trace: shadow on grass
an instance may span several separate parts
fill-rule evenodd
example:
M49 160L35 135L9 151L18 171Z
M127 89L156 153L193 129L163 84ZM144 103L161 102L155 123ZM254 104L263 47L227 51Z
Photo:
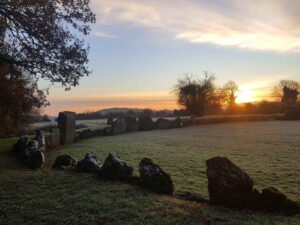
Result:
M1 177L0 181L1 191L0 225L4 220L6 224L72 224L145 224L205 224L203 216L200 210L201 206L196 204L192 204L165 196L157 195L126 184L115 185L110 182L95 179L91 179L90 175L61 171L49 172L34 171L20 175L15 174L9 177Z

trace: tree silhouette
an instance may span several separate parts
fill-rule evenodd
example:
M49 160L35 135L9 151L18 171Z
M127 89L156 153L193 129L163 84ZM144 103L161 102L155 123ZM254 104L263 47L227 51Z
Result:
M1 66L0 69L0 129L0 136L4 134L12 133L18 130L20 126L25 124L24 114L32 114L34 110L39 108L48 104L44 91L38 89L36 82L31 80L31 78L23 74L17 69L14 67L9 66L5 67Z
M278 85L274 87L273 94L274 97L278 98L281 102L289 104L294 104L296 103L298 99L298 95L300 94L300 85L297 81L291 80L281 80L279 84Z
M214 84L215 78L214 74L208 72L204 72L204 79L194 80L191 75L187 74L183 78L179 79L177 84L172 91L178 96L178 103L184 107L188 111L193 115L199 116L203 116L207 108L211 106L217 107L219 104L219 97L216 92L216 89Z
M233 81L229 81L222 87L221 92L221 94L224 101L227 106L229 111L234 111L236 107L236 100L237 96L238 88L237 84Z

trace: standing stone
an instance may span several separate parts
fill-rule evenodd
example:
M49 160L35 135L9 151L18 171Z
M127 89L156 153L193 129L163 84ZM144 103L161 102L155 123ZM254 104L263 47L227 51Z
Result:
M85 158L77 163L76 167L76 171L79 172L96 173L99 171L101 165L100 162L95 154L91 152L87 152L89 153L86 153Z
M65 155L61 155L57 157L52 167L52 169L74 169L76 167L77 163L77 159L71 155L67 154Z
M43 164L45 160L43 152L43 149L39 149L39 142L36 140L28 140L25 147L19 155L25 164L29 166L31 169L35 169L42 168Z
M132 177L133 169L132 167L128 166L126 162L122 160L117 156L114 154L110 153L108 157L106 159L103 165L98 174L98 176L104 179L112 180L127 181Z
M209 198L210 202L214 204L218 204L231 207L244 208L248 207L249 201L253 195L253 180L244 171L239 168L226 158L222 157L215 157L206 161L207 168L208 188L209 194Z
M75 114L74 112L70 112L64 111L66 112L60 112L59 114L58 121L58 125L60 129L61 139L61 143L64 144L70 144L74 142L75 138Z
M42 168L45 158L43 153L44 149L42 144L41 144L38 137L35 138L39 140L31 140L26 136L22 136L14 146L13 149L14 153L28 166L33 169L35 169Z
M152 119L151 117L147 116L141 116L140 118L139 116L138 124L139 130L143 131L147 131L152 130L155 128L155 124Z
M170 129L171 127L171 121L163 118L159 118L156 122L156 128L159 129Z
M121 133L126 133L127 129L127 124L125 119L123 118L118 118L117 120L113 122L112 127L112 134L114 135L123 134Z
M129 132L133 132L138 131L138 125L137 120L135 116L128 115L123 118L126 120L127 126L127 131Z
M145 158L140 162L139 167L139 169L141 181L141 185L145 188L161 194L173 194L174 190L173 182L172 181L170 175L165 172L161 169L159 165L155 164L151 159Z

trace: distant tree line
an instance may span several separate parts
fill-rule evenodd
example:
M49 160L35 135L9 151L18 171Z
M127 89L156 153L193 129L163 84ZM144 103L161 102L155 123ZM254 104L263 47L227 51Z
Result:
M221 114L228 113L226 114L249 113L282 113L291 108L299 107L300 91L300 85L297 81L289 80L281 80L278 85L274 87L272 97L276 98L276 102L269 102L265 101L258 103L237 104L236 101L239 89L237 84L233 81L229 81L222 87L217 87L215 83L215 74L208 72L204 72L204 75L202 79L195 79L192 75L188 74L182 78L178 79L177 83L173 89L172 92L176 94L178 103L182 107L193 116L201 116L209 114Z

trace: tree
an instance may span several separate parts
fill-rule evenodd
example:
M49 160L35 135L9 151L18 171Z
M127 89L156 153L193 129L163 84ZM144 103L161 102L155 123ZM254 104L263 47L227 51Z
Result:
M88 48L80 38L76 37L75 33L82 35L88 35L90 30L89 24L95 22L95 16L89 7L89 0L53 0L49 1L41 0L6 0L0 2L0 65L8 65L13 66L19 70L37 78L47 79L52 83L59 83L67 89L78 84L80 78L89 74L90 72L87 67L88 57L87 59Z
M236 101L238 89L238 85L233 81L228 81L223 87L221 90L221 94L224 101L227 106L229 111L234 111L236 107Z
M26 114L32 114L34 111L42 106L48 105L44 91L38 89L36 81L31 80L30 76L23 75L17 68L9 66L5 67L3 65L0 69L0 131L0 136L7 134L12 133L18 130L20 126L24 124L26 121L24 118Z
M274 97L278 98L281 102L289 104L295 104L298 99L298 95L300 94L300 85L297 81L291 80L281 80L279 84L278 85L274 87L273 94Z
M178 104L184 106L186 110L190 112L192 115L199 116L203 116L207 108L212 107L218 107L220 99L216 92L215 83L214 85L215 78L214 74L208 72L204 72L204 79L194 80L191 75L186 74L183 78L179 79L177 84L172 91L178 96Z

